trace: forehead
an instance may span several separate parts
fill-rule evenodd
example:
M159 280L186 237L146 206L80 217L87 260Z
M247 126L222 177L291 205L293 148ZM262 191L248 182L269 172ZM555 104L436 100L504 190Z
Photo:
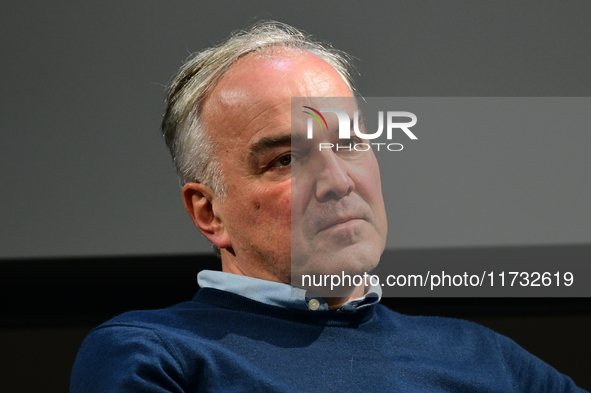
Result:
M341 75L325 61L314 55L305 51L282 48L270 48L261 52L256 52L246 55L234 64L221 79L207 98L202 109L202 118L213 140L233 138L250 139L257 134L280 128L290 130L291 97L337 97L352 96L351 91Z

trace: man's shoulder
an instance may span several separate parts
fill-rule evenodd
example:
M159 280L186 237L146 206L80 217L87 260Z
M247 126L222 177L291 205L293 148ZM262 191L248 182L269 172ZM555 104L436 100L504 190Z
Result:
M509 338L479 324L467 320L447 317L408 315L398 313L379 304L376 308L376 314L383 320L391 320L387 323L397 331L396 337L416 348L421 347L429 348L440 351L444 350L452 357L461 354L465 356L477 355L484 350L490 357L494 354L500 359L511 361L516 358L538 359Z
M401 314L383 305L376 305L376 315L382 320L387 321L401 331L410 334L423 335L432 337L436 337L440 341L444 339L462 339L468 336L495 339L501 335L486 327L467 320L447 317L435 316L411 315Z
M192 300L161 309L130 311L115 317L92 329L79 350L72 373L71 392L90 392L109 391L114 386L133 386L136 391L152 391L156 385L160 388L167 386L161 391L177 391L178 385L187 381L187 376L198 367L203 359L196 356L207 351L220 328L215 323L215 310L208 305Z
M480 352L485 351L490 354L495 353L500 356L507 350L523 351L516 343L484 326L466 320L447 317L411 315L400 314L381 305L377 305L375 314L384 323L388 325L389 334L397 341L405 343L414 350L423 349L426 353L433 352L444 352L451 359L458 356L467 357L478 356Z
M201 304L191 301L187 301L164 308L158 309L135 310L126 312L116 316L104 322L93 330L106 329L117 326L133 326L147 328L159 328L163 326L178 327L183 325L188 322L191 314L197 313L204 308Z
M421 358L427 363L436 357L442 365L453 365L453 370L472 370L475 376L480 373L493 371L500 379L502 374L512 385L515 391L572 391L583 392L576 387L571 379L563 375L507 337L481 325L465 320L445 317L401 315L383 306L378 306L375 313L383 319L391 319L395 321L395 329L400 332L397 336L397 345L410 356Z
M195 338L199 336L199 331L217 331L220 308L197 301L190 300L160 309L136 310L123 313L103 323L92 330L87 339L92 339L93 337L117 335L121 332L134 331L136 335L156 336L163 340L173 339L177 338L183 340L188 335Z

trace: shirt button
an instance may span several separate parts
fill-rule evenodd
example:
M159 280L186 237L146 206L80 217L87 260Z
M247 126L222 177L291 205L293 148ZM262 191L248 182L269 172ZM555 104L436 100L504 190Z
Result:
M316 299L313 299L308 302L308 306L309 310L313 311L317 310L320 306L320 302Z

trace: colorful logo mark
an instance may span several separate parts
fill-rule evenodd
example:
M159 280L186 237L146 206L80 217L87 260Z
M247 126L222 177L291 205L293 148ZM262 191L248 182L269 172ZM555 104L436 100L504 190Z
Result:
M317 110L311 107L307 106L302 107L310 110L313 112L305 111L305 110L301 112L308 114L314 118L321 128L322 130L325 126L328 130L328 125L326 120L322 114ZM320 119L322 119L322 123L321 121Z

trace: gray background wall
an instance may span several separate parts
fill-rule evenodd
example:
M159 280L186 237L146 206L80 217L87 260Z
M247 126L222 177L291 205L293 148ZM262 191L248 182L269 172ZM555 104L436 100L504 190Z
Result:
M101 255L175 254L209 251L209 247L184 212L172 165L159 133L164 86L188 54L225 38L230 32L262 18L276 19L296 26L358 57L358 91L368 96L588 96L591 91L589 64L591 53L591 4L584 1L453 1L319 1L220 1L210 2L177 1L73 2L5 2L0 5L2 45L0 164L0 258ZM523 220L539 217L526 231L501 212L486 211L486 205L500 206L495 194L477 193L482 209L474 210L469 193L446 207L472 216L497 217L484 231L473 230L450 215L436 214L438 194L429 195L429 183L403 178L386 193L396 193L396 201L386 201L397 217L389 247L445 247L516 244L589 243L591 236L586 225L562 225L559 231L547 231L558 206L569 202L576 192L576 207L586 218L590 207L580 198L581 184L590 180L582 175L566 186L562 201L532 209L527 198L511 209L526 212ZM463 152L492 149L477 138L466 139ZM487 154L469 154L465 163L479 168L486 165ZM561 157L548 157L559 175L570 165ZM443 149L428 162L420 162L426 172L448 154ZM475 180L498 176L513 168L491 168ZM542 143L534 130L524 129L521 138ZM465 181L462 174L449 173L449 186ZM511 158L511 165L523 167L518 149ZM580 136L579 147L591 144L591 133Z

